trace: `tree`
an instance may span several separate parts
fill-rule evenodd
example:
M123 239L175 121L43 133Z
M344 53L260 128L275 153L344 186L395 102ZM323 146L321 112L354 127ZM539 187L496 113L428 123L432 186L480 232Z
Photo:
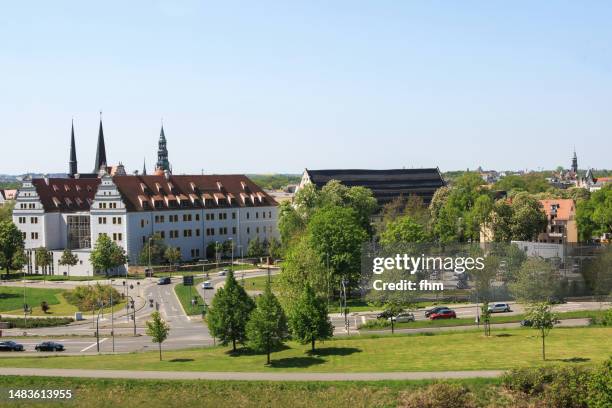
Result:
M577 210L576 217L581 240L589 240L596 236L601 236L606 233L612 234L612 184L608 184L599 190L592 193L591 197L587 200L579 200L577 204Z
M169 264L173 265L181 261L182 256L181 255L181 251L176 247L167 247L164 253L164 257Z
M532 241L538 234L544 230L547 224L547 220L546 215L543 210L542 205L538 200L525 193L521 193L514 198L511 205L512 209L511 226L512 235L514 240L525 241Z
M230 342L232 343L232 349L235 353L237 342L243 343L246 339L246 325L250 314L255 306L253 301L248 295L242 286L238 284L231 269L227 275L224 287L219 289L214 296L208 316L209 329L212 335L220 340L221 344L226 345Z
M12 217L12 214L15 203L14 201L9 201L4 203L4 205L0 206L0 222L7 221L11 221Z
M359 281L361 264L361 252L362 244L368 240L368 234L361 224L357 212L351 208L328 206L320 209L313 214L307 228L307 238L311 247L316 251L321 262L326 263L328 258L332 273L333 283L339 283L343 275L347 278L350 287L355 287Z
M246 327L246 331L249 347L258 352L266 352L268 366L270 363L270 354L272 350L280 346L287 337L287 320L284 312L278 300L272 292L271 287L269 282L267 282L264 293L256 299L256 308L251 312L249 320Z
M95 270L103 270L107 277L109 269L116 268L127 263L128 260L124 249L120 247L105 234L100 234L90 255L90 261Z
M612 295L612 246L607 245L598 256L587 263L586 267L581 270L586 286L590 289L591 293L600 303L604 301Z
M170 331L170 327L161 317L160 313L156 311L151 314L151 320L146 322L146 334L151 337L152 342L158 343L159 353L159 360L162 361L162 343L166 340L168 336Z
M315 341L320 340L330 339L333 334L333 327L329 318L325 301L317 297L310 285L305 285L303 292L301 296L291 309L289 324L294 338L303 344L311 343L311 351L315 352Z
M545 339L548 335L550 331L558 321L557 315L552 312L552 308L550 304L546 302L539 302L529 306L527 316L527 320L531 321L531 327L540 331L540 336L542 340L542 359L546 361L545 344Z
M268 253L272 260L280 259L282 256L282 247L280 243L277 239L273 237L269 242L268 247Z
M68 266L68 275L70 275L69 270L70 272L70 266L76 266L79 261L78 256L77 256L68 248L66 248L63 252L61 257L59 261L58 260L59 265L64 266Z
M148 265L150 261L154 265L163 263L165 259L164 256L167 247L165 241L161 237L160 233L155 233L146 240L140 253L139 258L140 264L144 265Z
M12 221L0 221L0 269L5 270L7 275L9 274L11 269L20 269L25 264L23 254L24 243L22 234Z
M253 239L250 240L248 244L247 251L247 256L250 257L255 258L264 256L266 253L265 247L261 240L260 240L258 236L257 238Z
M36 267L42 268L44 274L46 268L52 265L52 256L50 252L44 247L40 247L35 249L35 259Z
M418 223L411 217L406 215L407 216L402 216L389 223L384 231L381 235L380 242L384 245L389 245L401 243L419 243L426 242L427 238L427 234L422 225Z
M490 217L490 227L492 231L492 237L494 242L510 242L512 239L512 225L513 209L506 199L501 199L494 203Z
M289 201L281 203L279 210L279 214L278 227L282 244L285 249L289 246L292 240L303 232L306 224L304 219L300 215L296 209Z
M534 257L529 257L522 265L518 271L514 281L509 284L510 291L516 299L531 303L547 301L555 294L558 286L558 281L557 276L551 265L542 258Z
M44 301L42 301L40 305L41 309L45 314L50 310L50 306L49 306L48 302Z

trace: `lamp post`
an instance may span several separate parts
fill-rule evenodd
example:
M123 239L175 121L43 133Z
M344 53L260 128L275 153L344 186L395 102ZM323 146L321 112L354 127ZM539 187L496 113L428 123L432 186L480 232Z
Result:
M114 312L113 291L113 287L114 279L109 280L111 284L110 293L111 313L111 326L112 346L112 351L115 352L115 343L114 322Z
M135 338L136 336L136 329L135 310L135 304L134 299L130 296L128 295L129 300L128 305L128 311L130 307L131 304L132 311L133 329L133 334ZM129 312L128 314L128 322L129 320Z
M100 350L99 333L99 322L100 314L103 310L103 302L100 301L98 305L100 307L99 308L96 320L96 337L97 351L99 354Z

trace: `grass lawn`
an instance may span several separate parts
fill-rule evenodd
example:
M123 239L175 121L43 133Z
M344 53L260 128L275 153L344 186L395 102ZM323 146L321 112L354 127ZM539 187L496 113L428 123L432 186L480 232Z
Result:
M175 285L174 290L177 296L187 315L201 315L204 305L204 301L197 291L196 286L203 282L203 279L194 279L194 286L185 286L181 283ZM191 304L191 300L194 296L197 300L198 304L194 306Z
M230 270L230 265L217 268L210 269L205 271L199 270L184 270L168 272L156 272L155 275L156 278L167 276L179 276L196 275L200 275L208 273L213 276L220 271L225 269ZM259 268L250 264L234 264L233 270L236 271L248 270L259 269Z
M164 352L164 361L160 362L155 351L124 355L80 356L19 357L0 359L0 367L80 368L87 369L114 369L200 371L267 371L320 372L431 371L495 369L505 369L546 364L585 364L599 363L609 357L612 352L612 328L554 328L546 340L548 361L541 362L541 340L534 329L495 330L491 337L484 337L481 331L446 332L438 334L378 336L356 336L349 338L337 338L318 345L314 354L309 354L309 346L290 342L285 349L272 353L272 366L265 367L265 355L251 353L244 349L236 355L229 354L230 347L218 347L170 351Z
M62 289L32 288L26 286L26 302L32 309L32 316L72 316L79 309L67 301L63 295L67 291ZM8 287L4 286L0 288L0 313L4 313L10 315L23 315L23 293L24 291L22 287ZM40 306L42 301L46 301L50 307L47 313L43 312ZM125 302L121 302L115 305L114 310L119 311L125 307ZM103 310L110 313L110 307ZM84 311L86 316L88 312Z
M279 382L147 380L103 379L5 376L0 378L5 389L72 389L74 394L74 400L62 403L46 402L40 406L121 407L140 408L175 407L243 407L247 408L272 407L336 407L340 408L381 407L395 407L403 393L413 392L418 389L428 386L433 381L335 382ZM491 391L496 389L501 381L497 379L470 379L458 381L444 381L450 383L458 383L466 387L476 395L478 401L488 405L494 397ZM12 401L9 406L14 407L29 406Z
M24 275L20 273L10 274L7 280L20 280L25 279L31 281L47 281L51 282L64 281L85 281L106 280L110 278L103 275L85 276L74 276L52 275ZM144 279L144 275L134 275L130 274L128 279ZM125 277L115 277L111 276L110 279L120 279Z
M268 277L266 276L260 276L256 277L249 278L245 277L244 282L244 288L248 291L264 291L265 287ZM272 291L275 287L275 281L278 275L271 275L270 279L271 281ZM236 277L239 283L243 282L239 273Z

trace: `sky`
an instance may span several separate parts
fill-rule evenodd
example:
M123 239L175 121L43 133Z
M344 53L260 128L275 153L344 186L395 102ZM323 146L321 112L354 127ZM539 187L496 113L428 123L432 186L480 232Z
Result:
M93 167L99 117L102 110L109 165L122 162L129 171L142 168L143 160L153 169L162 117L174 173L301 173L304 168L398 168L439 167L442 171L472 169L531 169L568 167L575 147L581 168L612 168L612 2L606 1L360 1L115 1L93 2L59 1L0 1L0 174L21 174L25 172L67 172L71 122L74 118L79 170L88 173Z

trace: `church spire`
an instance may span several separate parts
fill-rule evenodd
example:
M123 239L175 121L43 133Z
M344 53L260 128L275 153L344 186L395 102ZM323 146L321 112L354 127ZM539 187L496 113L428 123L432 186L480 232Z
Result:
M71 143L70 150L69 171L69 175L70 177L74 177L78 172L77 163L76 148L75 144L74 127L74 122L72 119L71 130Z
M576 175L578 172L578 161L576 152L574 147L574 151L572 161L571 169Z
M162 122L160 136L158 144L158 160L156 164L156 169L155 167L156 172L170 171L170 166L168 156L167 144L164 130Z
M143 161L143 166L142 175L147 175L146 166L146 157Z
M97 174L101 169L105 169L107 165L104 137L103 131L102 118L102 112L100 112L100 117L99 132L98 137L96 154L95 165L93 172Z

